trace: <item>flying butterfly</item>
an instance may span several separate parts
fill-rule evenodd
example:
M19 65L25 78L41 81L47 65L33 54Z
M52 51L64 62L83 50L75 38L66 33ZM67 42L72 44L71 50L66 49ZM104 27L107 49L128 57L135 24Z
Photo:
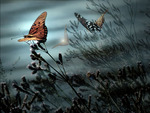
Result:
M47 14L47 12L43 12L35 21L30 29L30 30L28 35L24 35L24 38L17 40L20 42L26 41L35 40L42 42L45 42L46 41L47 33L47 27L45 25L45 21Z
M74 13L74 14L78 20L85 28L91 32L94 31L101 31L102 26L104 22L104 15L107 11L103 14L102 15L102 16L98 18L96 22L95 23L90 21L89 21L83 17L79 14L78 13Z
M101 31L101 28L99 27L94 23L90 21L89 21L83 17L79 14L78 13L74 13L74 14L78 20L85 28L91 32L94 31Z
M59 43L52 48L54 48L60 46L64 46L69 45L69 41L67 31L67 25L66 27L65 25L64 36L60 43Z

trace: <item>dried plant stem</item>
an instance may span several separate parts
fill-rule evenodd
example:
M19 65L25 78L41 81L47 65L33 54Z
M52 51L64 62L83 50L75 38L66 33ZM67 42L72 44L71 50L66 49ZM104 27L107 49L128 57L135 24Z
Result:
M111 96L109 92L109 91L106 90L107 93L111 101L115 106L120 113L123 113L118 106Z
M56 61L51 55L48 51L45 51L52 59L56 64L59 69L63 75L64 77L65 75L56 62Z
M67 94L58 86L60 85L55 84L58 88L65 96L66 98L67 96ZM69 99L68 97L69 101L66 100L70 105L71 103L70 97Z
M56 108L58 108L58 106L57 106L46 97L46 100Z
M47 55L48 53L48 55L56 64L59 69L63 75L64 77L65 75L61 69L60 68L56 61L48 51L46 46L44 42L45 50L44 51Z
M43 61L48 65L56 72L64 79L75 93L80 99L82 99L79 94L78 94L74 88L70 83L65 77L67 75L64 75L64 74L56 62L56 61L49 53L47 49L45 51L52 59L56 64L62 73L62 74L59 72L52 66L46 61L45 60L41 60ZM90 113L91 113L90 109L88 107L85 103L83 103L85 107L86 107L89 112ZM46 46L45 47L46 49ZM39 58L39 60L40 60L40 59Z
M68 81L66 81L68 84L72 89L79 98L82 99L80 96L73 87ZM91 112L87 105L83 103L89 112L90 113L91 113Z
M42 57L39 58L39 60L45 62L49 67L52 68L55 72L57 72L57 74L59 74L62 77L62 79L64 79L65 82L67 82L69 86L71 87L71 88L75 93L78 96L79 99L82 99L80 96L76 91L70 82L68 80L67 78L66 72L64 67L63 64L61 64L62 65L63 71L61 69L54 58L51 55L48 51L44 42L44 43L45 48L44 49L42 49L45 53L48 54L48 55L56 64L58 67L60 69L61 73L59 71L49 64L45 59L43 59ZM89 113L91 113L90 109L88 107L84 102L83 104L87 109L89 111ZM64 71L64 72L63 71Z
M108 95L108 96L113 104L114 104L117 109L120 113L122 113L122 112L116 103L111 96L108 89L107 89L103 83L99 81L99 79L96 81L103 87L105 91Z
M67 75L63 64L61 64L64 72L67 77Z

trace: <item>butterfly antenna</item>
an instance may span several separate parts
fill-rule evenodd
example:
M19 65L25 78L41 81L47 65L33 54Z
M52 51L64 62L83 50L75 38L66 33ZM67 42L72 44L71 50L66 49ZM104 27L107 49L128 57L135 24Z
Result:
M19 38L20 36L16 36L16 37L11 38L11 40ZM21 33L20 27L18 31L20 31ZM24 36L23 32L21 36L23 36Z
M16 39L18 37L13 38L15 37L11 38L11 40Z
M21 36L14 36L16 37L11 37L11 40L19 38Z

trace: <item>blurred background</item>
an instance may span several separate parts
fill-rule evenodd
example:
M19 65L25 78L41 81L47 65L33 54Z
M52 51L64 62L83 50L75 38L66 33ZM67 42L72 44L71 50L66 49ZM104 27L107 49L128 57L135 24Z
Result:
M63 53L67 47L68 48L70 47L68 46L60 47L53 49L51 48L60 42L59 41L63 36L64 38L64 33L65 25L69 25L69 20L75 20L74 13L75 11L79 11L82 12L86 10L86 1L82 1L60 0L44 0L38 1L34 0L30 1L27 0L23 1L13 0L7 1L3 0L2 2L1 0L1 19L0 26L1 35L0 39L1 57L2 64L7 74L9 79L20 76L24 75L31 75L30 71L25 67L31 62L29 55L30 56L30 49L28 45L24 42L19 43L17 40L28 34L30 29L32 25L35 20L42 12L47 11L47 16L46 21L45 23L48 29L48 33L47 40L46 44L50 53L53 57L57 56L59 52ZM14 38L13 40L11 39Z
M1 64L4 69L8 79L16 79L23 75L30 76L31 76L31 72L28 68L27 70L27 65L31 63L30 54L30 47L24 42L18 42L17 40L21 38L25 35L27 35L32 25L35 20L42 12L47 11L47 16L46 21L45 23L48 29L48 33L47 40L46 44L51 55L56 58L58 55L58 53L62 53L63 56L67 49L72 47L70 45L59 47L52 49L52 47L59 43L60 39L64 37L64 33L65 25L67 25L69 29L70 22L68 21L77 21L77 20L74 15L74 12L77 12L90 20L95 20L101 15L95 12L86 9L88 2L89 1L81 0L37 0L30 0L32 1L26 0L19 1L17 0L1 0L0 9L1 7L0 14L0 34L1 32L0 41L0 56ZM139 25L138 29L137 27L137 32L140 37L140 31L144 28L142 25L147 23L149 20L141 16L140 10L148 10L145 8L150 6L148 0L137 0L137 5L138 11L136 20ZM123 1L114 0L113 1L118 7L119 8L126 13L126 10L123 10L124 6ZM111 17L110 19L108 15L105 16L106 20L107 21L111 21ZM73 39L73 38L72 34L68 33L69 39ZM73 65L76 67L81 64L78 61L77 65ZM81 29L84 29L83 26L79 25ZM127 24L129 22L125 20ZM79 71L83 71L81 70L76 70ZM86 72L88 69L87 67Z

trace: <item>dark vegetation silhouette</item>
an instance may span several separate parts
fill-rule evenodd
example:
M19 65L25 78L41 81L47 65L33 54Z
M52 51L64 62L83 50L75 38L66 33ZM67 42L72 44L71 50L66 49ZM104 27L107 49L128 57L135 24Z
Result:
M114 4L107 1L103 3L96 1L92 0L88 0L92 5L95 9L91 8L87 5L87 9L95 11L101 14L108 9L107 15L111 17L113 21L109 22L105 21L100 33L95 32L90 34L86 31L80 32L78 29L78 25L77 21L71 22L71 28L67 30L74 35L75 40L70 40L70 44L73 49L69 49L66 53L64 59L61 53L58 54L58 58L54 59L49 52L46 47L46 43L39 42L30 44L30 49L31 53L30 57L33 62L27 66L32 72L32 74L36 74L36 77L33 79L27 79L24 75L21 80L8 82L7 81L1 82L0 97L0 108L1 112L8 113L26 113L30 112L35 113L39 112L44 113L116 113L149 113L150 111L149 105L150 105L150 59L147 57L150 52L150 40L148 39L150 35L150 27L149 22L147 27L142 31L143 37L139 38L136 31L135 16L135 12L138 10L133 6L132 1L128 1L124 0L125 5L129 12L129 19L128 21L131 29L128 28L121 18L122 13ZM93 72L89 72L85 73L68 75L65 68L66 61L74 60L74 58L78 58L78 59L83 61L86 65L90 66L97 67L97 71ZM56 65L56 66L51 65L48 60L44 58L43 52L47 54L53 61ZM95 45L99 40L103 42L107 42L108 45L100 46ZM104 71L98 68L101 64L111 70L108 71ZM150 18L149 12L141 11L141 12L145 18ZM1 64L1 78L5 73Z

